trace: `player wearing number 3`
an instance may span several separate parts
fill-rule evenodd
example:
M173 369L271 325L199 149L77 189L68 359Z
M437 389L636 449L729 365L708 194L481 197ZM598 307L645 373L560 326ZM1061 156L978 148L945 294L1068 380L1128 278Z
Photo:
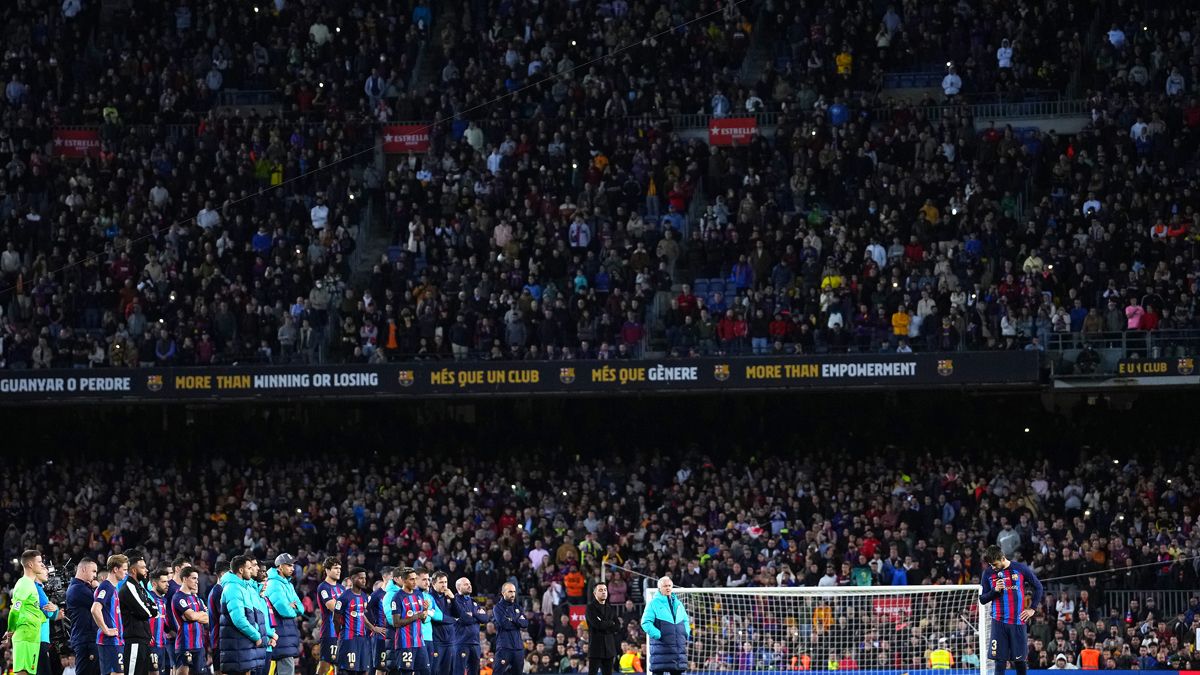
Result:
M996 662L997 670L1002 673L1011 661L1018 675L1027 675L1027 632L1025 623L1034 615L1035 610L1026 606L1026 590L1032 588L1033 595L1030 607L1038 607L1043 599L1043 586L1031 568L1022 563L1009 561L998 546L992 545L985 550L983 558L988 567L982 575L980 605L992 604L992 616L989 657Z

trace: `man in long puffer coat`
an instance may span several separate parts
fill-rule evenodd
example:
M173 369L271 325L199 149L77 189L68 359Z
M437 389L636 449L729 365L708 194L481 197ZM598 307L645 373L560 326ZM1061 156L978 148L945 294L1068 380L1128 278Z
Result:
M688 642L691 636L691 623L686 609L673 592L673 581L665 576L658 580L658 594L646 605L641 622L641 627L650 639L649 664L649 671L657 675L668 673L679 675L688 669Z

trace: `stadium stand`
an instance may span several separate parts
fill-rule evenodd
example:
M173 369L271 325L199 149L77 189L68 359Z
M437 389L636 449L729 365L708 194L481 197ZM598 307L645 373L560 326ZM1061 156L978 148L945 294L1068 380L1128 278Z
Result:
M285 551L297 557L308 617L302 635L313 635L312 598L327 554L371 569L400 560L471 579L477 595L494 599L503 581L515 580L531 622L532 656L553 655L551 666L532 666L536 672L579 672L587 631L572 627L569 614L581 587L606 576L625 625L622 639L638 648L646 642L637 625L643 596L642 575L671 574L679 586L740 587L977 583L981 548L993 542L1034 567L1050 591L1030 626L1031 664L1047 668L1061 652L1074 663L1092 636L1112 668L1130 669L1144 643L1157 663L1184 670L1196 665L1195 634L1200 625L1200 547L1195 462L1183 452L1142 460L1085 448L1076 462L1012 453L1009 432L984 430L973 445L972 460L878 449L884 426L844 447L833 429L793 437L831 450L798 456L782 452L786 438L753 454L732 451L741 432L713 432L720 454L678 450L649 454L632 445L612 451L606 433L563 438L582 455L516 440L503 473L471 451L422 456L367 454L356 464L300 449L281 461L254 452L209 452L214 446L316 448L327 438L352 447L372 447L385 427L350 419L310 427L285 419L231 426L225 416L169 433L179 460L151 456L132 464L90 463L71 450L50 464L20 460L2 478L5 557L39 542L53 561L144 547L152 559L166 560L183 551L203 569L202 592L231 555L247 550L263 561ZM469 447L472 431L448 422L412 429L404 441L412 447ZM750 642L764 660L752 669L770 670L771 631L761 631ZM679 437L683 416L646 442ZM1111 438L1115 448L1139 433L1129 428ZM987 404L998 420L1016 408ZM1061 431L1063 439L1091 436L1073 427ZM1057 430L1046 429L1047 443L1058 443Z
M584 358L627 355L989 349L1071 350L1196 328L1194 232L1198 105L1195 72L1187 63L1195 11L1099 12L1084 32L1069 5L1018 13L1002 3L880 7L879 18L846 25L831 18L832 6L743 2L706 6L702 21L669 31L694 19L653 1L523 5L477 3L436 17L427 5L314 6L280 0L221 13L197 5L133 2L127 15L90 2L38 12L32 2L3 8L12 41L6 53L0 155L6 158L0 213L4 281L3 354L5 368L369 361L414 358ZM1062 93L1068 74L1043 67L1098 42L1096 63L1073 78L1091 86L1092 125L1076 136L976 120L965 101L934 109L879 98L879 73L936 59L958 62L969 91L1033 96L1046 86ZM770 114L776 130L737 148L711 148L673 127L672 115ZM432 150L377 172L378 122L433 119ZM51 142L74 124L97 128L99 148L87 159L64 159ZM378 218L394 244L380 260L360 258ZM1013 69L991 65L1003 39L1011 40ZM800 49L747 74L759 54ZM132 20L154 28L137 42L120 29ZM1191 334L1166 342L1181 355L1195 351ZM837 70L844 47L854 52L849 77Z

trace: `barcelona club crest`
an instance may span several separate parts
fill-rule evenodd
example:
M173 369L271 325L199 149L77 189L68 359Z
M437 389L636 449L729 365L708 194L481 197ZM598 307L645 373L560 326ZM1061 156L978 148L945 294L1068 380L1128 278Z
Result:
M950 375L953 373L954 365L952 359L946 359L937 361L937 373L941 376L945 377Z
M163 375L148 375L146 385L149 391L154 392L158 392L162 390L163 386Z
M723 382L729 379L730 375L730 366L727 364L718 364L714 366L714 376L717 381Z
M399 384L403 387L409 387L413 385L415 381L414 371L410 370L400 370L397 376Z
M576 378L575 368L571 367L560 368L559 378L561 383L568 385L573 383Z
M1190 357L1185 357L1177 359L1177 370L1179 374L1184 376L1191 375L1194 371L1194 359Z

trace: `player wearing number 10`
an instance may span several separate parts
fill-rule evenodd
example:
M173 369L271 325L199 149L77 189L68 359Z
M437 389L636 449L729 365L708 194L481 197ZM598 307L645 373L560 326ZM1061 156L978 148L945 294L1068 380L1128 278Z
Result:
M979 599L982 606L992 602L992 616L989 657L996 662L998 671L1003 672L1007 663L1011 661L1018 675L1025 675L1027 671L1027 633L1025 623L1036 611L1026 608L1025 597L1027 587L1033 590L1032 607L1040 606L1043 596L1043 587L1031 568L1022 563L1009 561L998 546L993 545L986 549L983 557L989 568L982 575L982 592Z
M367 609L369 597L366 593L366 571L362 567L350 568L349 580L352 587L337 598L335 606L334 618L338 629L339 640L337 652L337 670L347 672L366 672L375 668L373 637L384 633L383 629L376 626L371 622Z

